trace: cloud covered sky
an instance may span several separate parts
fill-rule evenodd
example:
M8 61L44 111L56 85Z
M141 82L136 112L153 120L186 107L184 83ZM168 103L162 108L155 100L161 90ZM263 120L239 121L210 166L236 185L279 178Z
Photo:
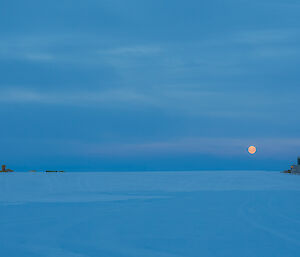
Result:
M299 85L300 43L300 3L290 0L252 0L174 1L102 0L21 1L14 0L0 2L0 106L1 126L0 130L1 160L20 170L27 168L81 170L186 170L213 169L283 169L300 154L300 122L298 117L300 89ZM246 147L254 143L259 148L255 157L247 155Z

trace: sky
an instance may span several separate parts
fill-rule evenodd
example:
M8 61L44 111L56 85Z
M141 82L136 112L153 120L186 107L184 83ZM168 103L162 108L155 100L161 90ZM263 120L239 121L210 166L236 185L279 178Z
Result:
M300 153L299 87L300 43L300 2L290 0L192 0L186 1L172 0L58 0L49 1L31 0L6 0L0 2L0 115L1 119L0 136L0 163L6 163L10 168L18 170L37 169L63 169L72 171L224 170L281 170L289 167ZM254 144L257 148L256 155L249 155L246 148Z

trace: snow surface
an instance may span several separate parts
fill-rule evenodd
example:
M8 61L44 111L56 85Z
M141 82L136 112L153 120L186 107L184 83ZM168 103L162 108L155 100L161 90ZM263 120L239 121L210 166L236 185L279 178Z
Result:
M0 174L0 234L0 257L47 256L81 257L85 256L122 257L180 257L251 257L300 257L300 176L274 172L252 171L211 171L207 172L126 172L96 173L16 173Z

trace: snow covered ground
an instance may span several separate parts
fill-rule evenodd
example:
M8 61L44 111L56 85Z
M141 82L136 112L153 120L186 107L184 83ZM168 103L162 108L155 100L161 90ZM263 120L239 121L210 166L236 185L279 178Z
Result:
M300 256L300 176L274 172L252 171L211 171L207 172L160 172L62 173L18 173L0 174L0 257L45 256L83 257L84 256L123 257L127 256L132 257L228 257L296 257Z

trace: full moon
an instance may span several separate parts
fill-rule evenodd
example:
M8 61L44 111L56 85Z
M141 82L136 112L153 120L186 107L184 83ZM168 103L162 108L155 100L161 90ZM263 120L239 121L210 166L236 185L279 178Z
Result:
M255 146L251 146L248 148L248 152L251 154L255 154L256 152L256 147Z

